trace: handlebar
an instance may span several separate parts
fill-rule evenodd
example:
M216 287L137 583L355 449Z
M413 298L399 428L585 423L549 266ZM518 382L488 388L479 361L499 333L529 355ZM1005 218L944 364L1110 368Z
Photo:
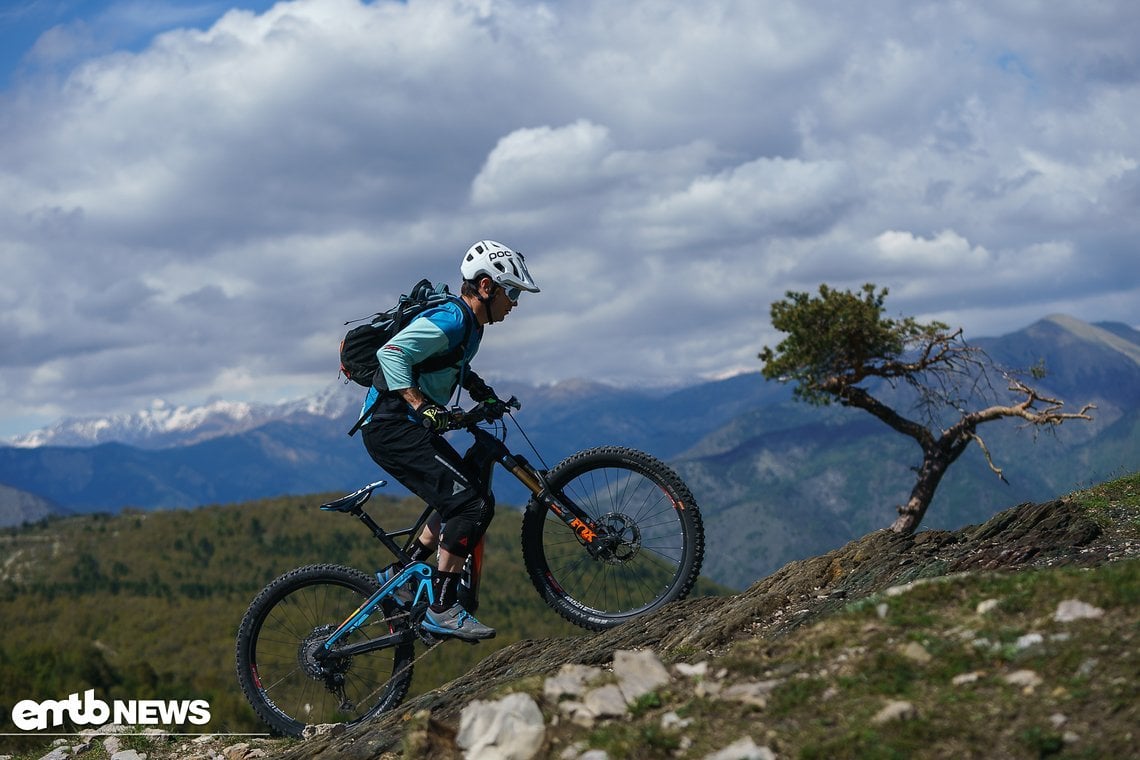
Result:
M515 396L511 396L509 400L503 401L492 408L487 406L486 402L479 402L468 410L464 410L459 407L453 407L448 410L448 423L447 430L458 430L489 421L497 421L512 410L521 409L521 403ZM424 427L431 427L430 421L424 420Z

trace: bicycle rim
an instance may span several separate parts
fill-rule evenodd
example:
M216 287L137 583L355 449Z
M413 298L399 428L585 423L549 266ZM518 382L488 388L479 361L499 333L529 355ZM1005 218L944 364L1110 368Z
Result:
M354 612L376 588L375 582L363 573L333 566L316 566L287 573L264 590L251 606L239 632L238 647L239 681L259 716L279 733L299 737L306 726L335 723L355 723L400 703L410 684L413 644L386 648L338 661L324 669L313 656L336 627ZM342 646L352 644L390 633L393 625L379 609L368 623L340 642Z
M533 582L550 605L571 622L595 630L611 627L646 613L687 594L698 576L703 552L703 531L698 508L684 483L666 465L642 452L613 447L583 452L558 465L548 476L553 489L573 502L595 522L621 537L618 545L602 556L592 556L576 537L559 519L533 504L524 519L524 554Z

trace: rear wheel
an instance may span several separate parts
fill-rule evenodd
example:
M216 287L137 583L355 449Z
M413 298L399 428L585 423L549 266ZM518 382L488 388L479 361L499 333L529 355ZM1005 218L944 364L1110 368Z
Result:
M583 451L564 460L546 475L552 490L559 498L574 503L597 528L601 537L592 553L573 531L533 498L521 523L524 561L533 584L547 604L572 623L593 630L604 630L655 610L687 595L698 577L705 547L700 510L686 485L669 466L646 453L622 447L604 447Z
M400 704L411 684L414 644L410 642L349 657L324 659L318 657L330 634L379 588L375 579L356 570L336 565L313 565L293 570L270 583L252 602L239 627L236 652L238 681L253 710L276 733L299 738L307 726L334 723L355 724ZM367 622L340 643L346 646L391 633L407 623L407 616L388 614L378 608Z

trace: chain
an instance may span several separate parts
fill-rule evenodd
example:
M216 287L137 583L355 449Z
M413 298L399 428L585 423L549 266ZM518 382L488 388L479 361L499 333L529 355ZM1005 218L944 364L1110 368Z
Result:
M427 644L427 648L420 654L398 670L393 672L392 676L357 702L369 707L374 697L392 682L401 677L407 672L413 669L415 665L425 658L448 639L434 636L430 634L413 631L417 638ZM385 614L384 619L369 624L364 627L384 624L388 625L395 621L410 618L412 614L410 610L389 615ZM429 638L435 640L429 642Z

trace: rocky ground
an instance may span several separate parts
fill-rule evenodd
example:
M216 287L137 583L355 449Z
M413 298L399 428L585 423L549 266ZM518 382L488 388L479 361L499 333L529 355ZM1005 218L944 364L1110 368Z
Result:
M910 537L880 531L820 557L790 564L737 596L685 600L649 618L595 636L522 642L494 653L468 673L353 731L332 730L302 742L218 737L183 743L158 738L138 747L106 747L95 737L80 756L194 760L301 759L553 757L582 760L625 757L740 758L800 757L1140 757L1140 697L1135 676L1140 670L1140 474L1045 504L1024 504L961 531L926 531ZM47 757L68 757L76 747L64 744ZM445 646L430 656L446 656Z

